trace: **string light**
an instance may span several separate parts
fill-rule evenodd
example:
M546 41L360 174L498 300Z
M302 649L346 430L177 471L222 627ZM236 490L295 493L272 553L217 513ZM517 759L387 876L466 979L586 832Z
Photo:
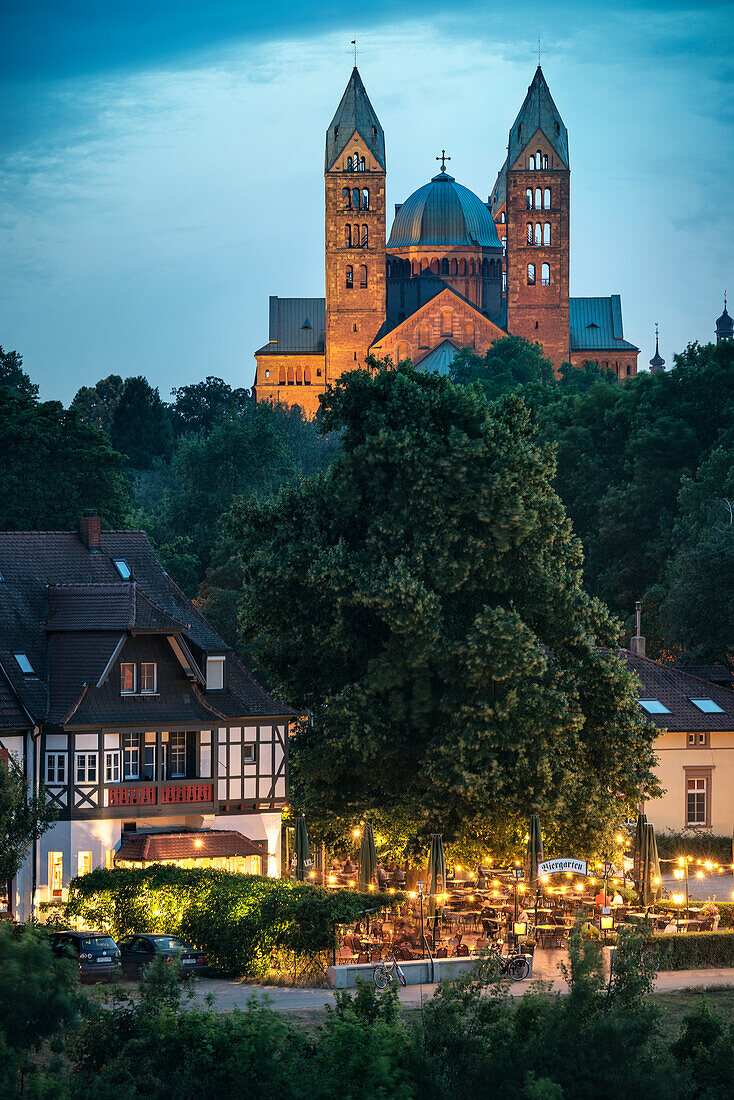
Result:
M390 894L394 894L395 892L395 888L389 888L389 892Z
M316 877L316 873L313 871L312 871L309 873L309 877L312 879Z
M370 892L372 892L376 889L375 888L374 884L369 884L369 886L368 888Z
M359 838L361 834L359 828L355 828L354 830L353 828L352 834L355 839Z
M350 888L353 888L355 886L355 882L350 880L348 884Z
M545 883L547 883L550 877L546 874L541 876L541 881Z
M333 875L329 875L328 880L329 883L332 884L335 882L335 876Z

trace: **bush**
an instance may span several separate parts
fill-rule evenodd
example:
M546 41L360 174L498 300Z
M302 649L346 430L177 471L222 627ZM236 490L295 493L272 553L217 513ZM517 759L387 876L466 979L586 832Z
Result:
M674 859L680 856L691 856L695 859L705 859L729 867L732 863L732 836L704 834L691 830L669 831L656 834L657 847L660 859Z
M709 968L725 968L734 967L734 932L728 931L680 933L654 937L650 942L655 944L658 965L660 970L675 970Z
M90 926L102 926L116 938L135 932L164 932L180 936L206 952L213 972L231 975L263 975L270 967L274 954L295 970L299 961L305 965L335 946L335 925L355 923L363 913L394 905L404 896L373 893L366 895L341 890L333 892L311 884L203 869L189 869L166 865L156 865L139 869L99 869L71 881L67 903L60 908L66 920L79 919Z

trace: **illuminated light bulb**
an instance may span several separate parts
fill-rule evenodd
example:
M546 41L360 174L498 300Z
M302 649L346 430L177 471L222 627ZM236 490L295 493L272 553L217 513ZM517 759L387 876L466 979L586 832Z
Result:
M492 883L493 886L499 886L499 880L493 880Z
M519 892L525 892L526 887L523 885L519 885Z
M615 837L615 842L620 845L623 841L623 838L620 834Z
M492 896L498 896L499 892L497 890L493 890L492 892Z
M524 840L526 843L528 842L530 838L529 834L526 834L524 838Z
M675 894L671 897L675 904L679 905L683 903L684 898L684 894Z
M462 870L462 869L461 865L457 865L455 869L457 872L461 872Z
M550 877L546 874L541 876L541 881L545 883L547 883Z
M614 880L613 878L613 883L614 885L618 885L619 880L615 878Z
M571 872L566 872L566 876L569 880L572 876Z
M313 879L314 878L316 877L314 870L309 873L309 877Z
M695 876L699 879L703 879L704 877L703 871L697 871Z
M576 884L576 890L580 893L583 889L583 884L579 882L579 883Z
M706 861L705 864L706 869L710 870L711 869L713 865L711 861Z
M195 846L199 849L202 845L202 840L197 838L195 841Z
M360 836L360 831L358 828L354 828L356 829L353 829L352 834L354 838L359 838Z
M355 882L353 881L349 881L348 885L353 888L355 886Z
M369 888L368 886L369 891L374 891L375 889L375 888L374 884L369 884Z
M659 885L660 883L660 879L659 877L655 877L653 881L655 885ZM616 885L616 881L615 879L615 883Z
M679 865L683 866L683 865L685 861L684 857L679 857L678 860Z
M595 878L591 878L590 881L591 885L596 885L596 880Z
M333 875L329 875L328 880L330 884L333 884L335 881L335 876Z
M395 888L389 888L389 892L390 894L394 894L395 892ZM412 894L411 896L413 896Z
M416 894L416 893L412 891L410 892L409 893L409 898L411 899L415 899L417 895Z
M684 870L677 868L674 871L674 876L677 880L681 880L684 876Z
M470 901L474 901L474 895L470 895L469 899Z
M514 861L514 866L518 867L520 866L520 862L518 861Z

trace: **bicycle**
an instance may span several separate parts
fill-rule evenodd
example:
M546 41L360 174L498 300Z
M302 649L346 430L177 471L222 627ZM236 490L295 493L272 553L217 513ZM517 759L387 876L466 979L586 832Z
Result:
M406 986L407 980L403 971L392 952L376 966L373 971L373 980L377 989L382 990L387 986L390 981L397 979L402 986Z
M477 968L480 977L485 980L508 977L514 981L521 981L530 974L530 965L525 955L518 952L505 956L501 954L501 951L494 945L479 962Z

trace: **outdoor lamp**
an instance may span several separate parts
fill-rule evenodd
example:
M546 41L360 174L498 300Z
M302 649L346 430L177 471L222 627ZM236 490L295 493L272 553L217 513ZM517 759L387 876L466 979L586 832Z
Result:
M412 900L416 898L416 892L412 891L410 892L409 893L409 898Z
M368 886L369 891L374 891L375 889L375 888L374 884L369 884L369 888Z
M704 865L709 871L711 869L713 865L711 861L706 861Z
M522 877L523 873L522 868L516 865L512 869L515 878L518 883Z
M394 894L395 892L395 888L389 888L389 892L390 894Z
M353 881L349 881L349 884L348 882L349 887L353 887L355 886L355 882Z
M360 830L356 827L352 832L352 834L355 839L360 837Z
M198 838L195 841L195 846L199 849L202 845L202 840Z
M614 919L613 914L608 914L606 915L601 915L600 920L600 927L602 931L608 931L613 929Z
M333 875L329 875L328 880L329 883L332 884L335 882L335 876Z
M576 885L576 889L579 893L583 891L583 884L579 881Z
M314 878L316 877L316 873L313 871L309 872L309 878Z
M684 894L673 894L672 897L673 902L677 905L681 905L684 900Z
M518 921L513 923L513 931L515 936L518 937L525 936L527 931L527 922L522 921Z
M679 868L674 868L674 877L679 881L683 879L684 873L683 869Z
M541 881L545 883L549 882L549 875L545 874L541 876Z
M615 837L615 841L618 845L623 843L623 838L620 834Z
M704 875L702 871L701 872L700 870L696 872L696 877L699 879L703 879Z

